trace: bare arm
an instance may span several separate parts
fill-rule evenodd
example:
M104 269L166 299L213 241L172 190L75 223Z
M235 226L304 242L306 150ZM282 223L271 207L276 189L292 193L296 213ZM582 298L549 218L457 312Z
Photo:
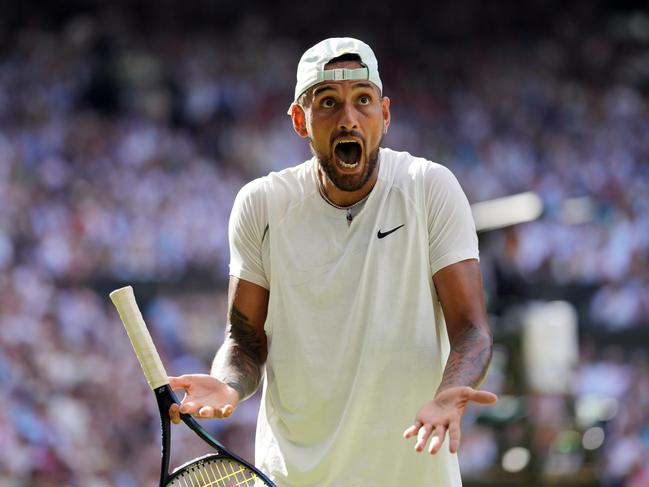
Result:
M478 260L466 260L447 267L437 272L433 279L444 314L451 348L442 379L433 399L422 406L416 415L413 424L404 431L404 438L416 437L415 450L421 452L430 438L429 453L434 454L439 451L447 432L449 436L449 449L453 454L458 450L461 436L460 420L467 402L490 404L498 399L492 392L474 390L482 381L486 373L492 355L492 337L487 322Z
M444 314L451 348L438 393L452 386L465 386L476 387L482 382L491 359L492 351L492 336L487 321L478 260L466 260L447 267L436 273L433 279Z
M202 418L224 418L230 416L240 402L253 394L257 389L263 375L263 370L267 355L267 341L264 329L269 296L268 290L249 282L231 276L229 285L228 308L228 320L225 339L214 359L210 374L189 374L169 378L172 388L186 390L180 406L172 405L170 409L170 417L175 424L180 421L180 413L194 414Z
M241 401L247 398L256 392L263 375L263 369L267 355L267 339L264 329L264 325L267 313L269 293L266 289L247 281L232 277L229 284L228 307L228 319L225 340L216 355L211 368L211 375L226 383L237 391Z

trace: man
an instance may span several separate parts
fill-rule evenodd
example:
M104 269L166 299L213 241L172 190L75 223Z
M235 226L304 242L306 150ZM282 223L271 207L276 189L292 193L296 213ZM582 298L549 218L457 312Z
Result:
M187 375L171 379L172 387L186 389L182 405L169 411L176 423L179 411L207 418L229 416L240 402L254 393L263 377L263 395L256 437L256 463L280 486L461 486L456 454L460 441L460 418L467 402L492 403L497 398L489 392L474 390L485 374L491 356L492 340L483 303L476 234L468 202L454 176L444 167L405 153L379 147L390 124L390 100L383 95L376 58L367 44L351 38L327 39L306 51L299 62L294 101L289 110L296 133L309 141L314 157L305 163L251 182L240 191L233 208L229 231L231 251L228 323L225 341L216 355L210 375ZM414 452L400 436L415 437Z

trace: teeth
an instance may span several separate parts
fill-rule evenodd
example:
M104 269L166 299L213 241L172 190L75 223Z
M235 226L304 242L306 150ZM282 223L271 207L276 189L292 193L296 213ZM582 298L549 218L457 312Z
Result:
M343 161L339 159L338 160L339 164L344 167L347 168L353 168L359 163L350 164L346 163Z
M357 143L360 145L358 141L353 139L340 139L336 141L335 146L336 146L342 143Z

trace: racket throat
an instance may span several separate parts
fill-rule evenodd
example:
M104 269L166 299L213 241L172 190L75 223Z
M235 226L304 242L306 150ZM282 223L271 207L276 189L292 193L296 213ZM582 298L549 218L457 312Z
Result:
M171 424L169 414L169 410L171 405L178 402L174 392L168 384L154 389L160 416L161 440L161 464L160 487L165 487L170 477L169 469L171 453Z

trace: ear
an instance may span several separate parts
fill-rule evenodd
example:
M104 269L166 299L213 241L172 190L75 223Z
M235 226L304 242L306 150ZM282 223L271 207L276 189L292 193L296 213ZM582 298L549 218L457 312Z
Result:
M390 99L385 95L381 100L381 105L384 124L384 133L387 133L388 128L390 124L391 115L390 114Z
M291 116L294 130L300 137L304 138L308 138L308 132L306 126L306 117L303 108L296 103L291 106Z

